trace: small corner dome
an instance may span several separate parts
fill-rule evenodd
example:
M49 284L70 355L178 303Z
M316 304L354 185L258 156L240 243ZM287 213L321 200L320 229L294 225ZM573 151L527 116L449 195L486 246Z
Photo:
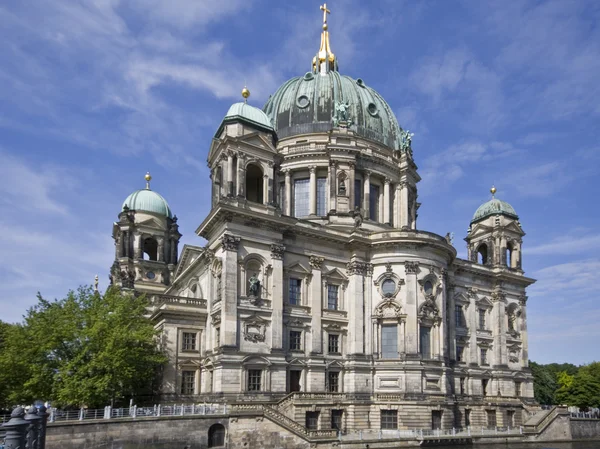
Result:
M476 211L470 223L474 223L491 216L499 214L507 216L514 219L518 220L518 216L514 208L508 203L495 198L492 199L481 205Z
M149 189L142 189L134 192L127 197L123 203L122 210L127 206L131 210L149 212L157 214L168 218L172 218L172 212L166 200L159 194Z
M244 102L240 102L231 105L220 126L217 132L217 137L221 132L224 125L235 121L239 121L247 124L261 131L274 132L274 129L270 119L265 112Z

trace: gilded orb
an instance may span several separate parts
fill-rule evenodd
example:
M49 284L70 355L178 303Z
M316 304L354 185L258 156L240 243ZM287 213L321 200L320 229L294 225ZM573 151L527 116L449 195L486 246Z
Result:
M242 96L245 100L246 99L250 96L250 91L246 88L248 87L244 87L242 90Z
M496 192L498 190L494 187L496 186L491 186L493 187L490 189L490 191L492 194L493 196Z
M327 23L324 23L323 26L323 30L326 31L327 31L328 27Z
M146 177L144 177L147 182L151 181L152 177L148 171L145 176Z

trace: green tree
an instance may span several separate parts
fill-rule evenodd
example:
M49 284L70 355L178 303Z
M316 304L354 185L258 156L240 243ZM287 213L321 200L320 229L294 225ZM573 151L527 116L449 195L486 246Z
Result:
M100 407L109 403L151 392L157 370L167 359L157 345L157 334L150 320L145 317L147 302L145 297L126 294L115 288L108 289L103 295L95 292L90 288L80 288L76 292L72 291L63 300L47 301L38 294L38 303L28 311L23 324L15 326L8 334L5 347L0 354L0 381L9 380L8 392L5 401L9 403L27 403L37 399L52 400L55 405Z
M552 370L548 368L548 365L543 365L530 361L529 364L534 380L534 396L537 402L541 404L554 404L555 400L554 396L558 385L556 377Z
M569 390L569 400L568 404L576 406L583 410L593 407L600 407L600 362L594 362L588 365L582 366L574 377L573 382Z
M566 371L562 371L557 374L557 378L558 388L555 393L555 400L557 404L566 404L571 405L572 400L571 398L575 375L568 374Z

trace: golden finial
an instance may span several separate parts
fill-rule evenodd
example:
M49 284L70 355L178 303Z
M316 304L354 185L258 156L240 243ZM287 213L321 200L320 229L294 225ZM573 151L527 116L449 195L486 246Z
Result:
M313 59L313 72L321 72L319 71L327 72L331 70L337 70L337 62L330 48L328 27L327 20L327 14L332 13L327 7L326 3L325 3L319 7L323 12L323 24L322 26L323 30L321 36L321 43L320 48L317 54Z
M495 198L495 194L497 190L495 187L496 186L492 186L490 190L491 194L492 194L492 198Z
M149 172L147 172L144 178L146 181L146 189L149 190L150 190L150 182L152 179L152 177Z
M241 92L243 99L244 97L244 102L247 103L247 100L250 95L250 93L249 88L248 90L246 86L245 85Z

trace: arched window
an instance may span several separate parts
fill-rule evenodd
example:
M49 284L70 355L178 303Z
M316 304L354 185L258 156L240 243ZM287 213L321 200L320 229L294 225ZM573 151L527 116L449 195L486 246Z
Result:
M209 448L225 446L225 427L221 424L214 424L209 428L208 437L208 446Z
M515 255L514 250L514 246L512 242L508 242L506 250L506 265L511 268L515 268L515 262L514 257Z
M433 294L433 285L431 281L427 280L424 284L424 291L427 296L428 294L428 296Z
M254 164L249 164L246 170L246 200L259 203L263 203L263 173L262 169L258 166Z
M158 245L156 239L149 237L143 240L143 259L148 260L154 261L158 260Z
M477 262L483 265L487 264L488 260L488 249L486 244L482 244L478 247L477 251L478 255L477 256Z

